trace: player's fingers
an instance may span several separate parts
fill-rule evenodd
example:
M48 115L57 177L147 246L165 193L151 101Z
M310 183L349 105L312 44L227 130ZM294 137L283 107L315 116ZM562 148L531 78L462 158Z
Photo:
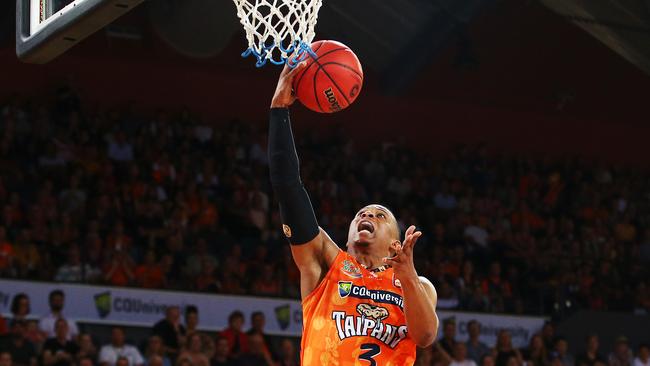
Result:
M287 75L287 79L290 81L292 81L299 72L306 67L307 62L306 61L302 61L289 71ZM287 66L285 65L285 67L289 67Z
M411 255L413 251L413 248L418 239L422 234L422 232L418 231L417 231L410 236L408 242L405 242L405 245L403 250L406 254Z
M413 225L411 225L407 230L405 234L405 238L412 234L415 230L417 228Z
M390 257L392 258L385 257L384 259L383 257L383 262L388 265L393 266L400 263L396 258L397 257Z

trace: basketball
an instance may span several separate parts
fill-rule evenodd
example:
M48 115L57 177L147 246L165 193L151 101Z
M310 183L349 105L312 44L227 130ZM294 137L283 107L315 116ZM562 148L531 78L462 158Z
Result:
M363 71L359 60L352 50L340 42L327 40L323 40L312 43L311 47L316 57L310 54L305 61L306 65L295 77L293 81L293 89L298 99L304 105L311 110L322 113L332 113L340 111L346 108L354 102L360 93L363 83Z

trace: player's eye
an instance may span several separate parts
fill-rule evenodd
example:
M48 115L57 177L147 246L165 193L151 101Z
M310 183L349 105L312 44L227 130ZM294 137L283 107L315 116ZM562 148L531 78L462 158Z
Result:
M378 215L377 213L377 217L382 218L386 218L386 217L383 213L379 213Z

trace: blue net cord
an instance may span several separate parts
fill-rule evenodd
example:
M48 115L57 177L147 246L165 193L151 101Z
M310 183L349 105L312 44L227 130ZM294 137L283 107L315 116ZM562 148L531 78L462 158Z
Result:
M310 55L315 58L317 57L315 53L312 50L309 44L300 40L296 40L285 49L282 44L277 45L273 44L269 46L264 45L261 52L258 52L255 48L251 47L242 53L242 57L254 56L257 60L256 67L260 68L264 66L268 61L275 65L283 65L285 64L292 68L296 67L301 62L305 60ZM273 51L276 47L280 50L280 54L279 58L274 57ZM284 57L283 54L290 55L289 57Z

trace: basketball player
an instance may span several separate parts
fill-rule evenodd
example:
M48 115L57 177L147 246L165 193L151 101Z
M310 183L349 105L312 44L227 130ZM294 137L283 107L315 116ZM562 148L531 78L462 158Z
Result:
M369 205L358 211L350 224L346 252L341 250L318 225L307 193L303 187L299 174L299 164L291 130L288 107L295 101L292 91L292 78L305 66L302 64L292 70L285 67L280 77L271 105L269 135L269 151L271 183L279 201L284 233L291 245L292 255L301 273L301 291L303 311L303 330L301 355L302 365L371 365L393 366L414 365L416 346L427 347L437 338L438 318L436 312L437 294L430 281L417 275L413 260L413 248L421 233L412 226L406 231L404 241L400 243L399 230L396 219L386 207L375 204Z

